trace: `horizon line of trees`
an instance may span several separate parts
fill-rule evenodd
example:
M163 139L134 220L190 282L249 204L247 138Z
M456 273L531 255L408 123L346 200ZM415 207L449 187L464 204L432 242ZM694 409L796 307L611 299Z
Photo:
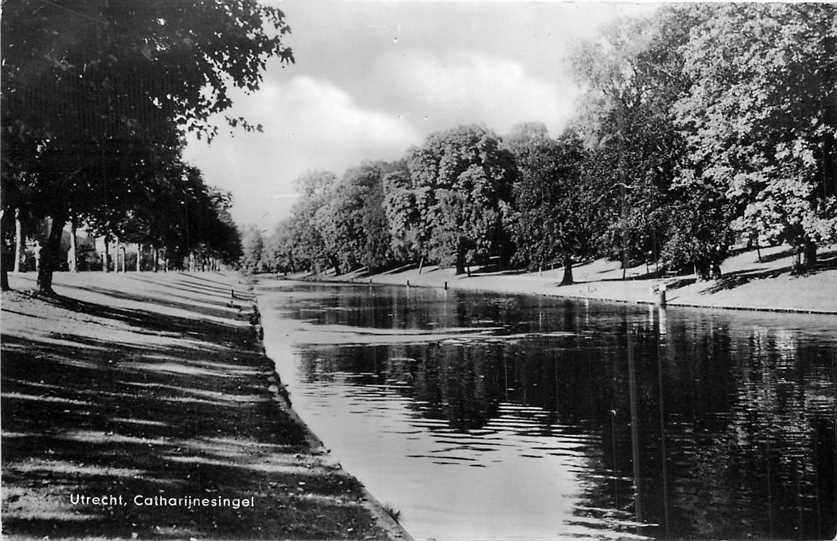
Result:
M621 20L597 39L579 45L572 58L586 94L570 127L553 139L541 122L520 124L501 137L482 125L468 125L434 133L395 162L365 162L339 177L329 171L311 171L297 180L300 196L291 213L266 239L255 229L244 234L245 267L285 272L334 270L339 274L363 267L373 272L412 262L455 266L457 273L493 258L501 264L537 269L557 263L565 268L564 283L572 283L572 262L602 256L621 260L624 267L654 260L667 270L691 269L701 279L717 278L736 237L756 245L787 243L794 248L797 271L815 265L818 247L837 241L837 157L835 153L837 45L837 6L826 4L695 4L664 6L650 18Z
M2 288L8 289L9 242L14 239L18 256L25 235L35 235L41 225L46 227L39 250L37 284L40 293L52 294L52 275L59 267L65 225L70 227L72 245L76 244L76 229L80 227L105 240L106 251L113 240L152 246L156 263L160 249L173 267L237 262L242 252L240 234L229 213L231 195L206 185L200 171L181 158L187 133L210 140L220 129L211 120L231 107L230 90L235 87L251 93L259 88L267 60L276 57L283 63L293 62L292 51L283 43L289 30L282 11L253 0L195 0L127 2L96 0L69 3L32 0L2 1L2 22L2 161L0 193L2 237ZM224 117L230 129L261 130L243 118Z

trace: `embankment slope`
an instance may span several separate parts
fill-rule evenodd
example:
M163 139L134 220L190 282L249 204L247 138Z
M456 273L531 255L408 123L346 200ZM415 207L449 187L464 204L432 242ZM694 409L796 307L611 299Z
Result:
M797 276L792 273L792 253L788 247L779 246L762 250L760 262L755 251L746 251L727 259L722 266L723 279L699 283L691 276L650 277L654 268L643 265L628 269L624 282L618 262L599 260L575 266L573 270L575 284L560 287L563 269L550 269L538 272L473 270L472 276L455 276L453 269L428 266L419 273L415 267L371 275L359 272L323 279L387 284L443 287L516 293L523 293L627 302L654 302L653 288L665 283L667 287L667 303L671 306L691 306L759 310L793 311L837 314L837 248L832 245L821 250L819 265L809 273Z
M13 291L2 295L2 525L4 538L300 539L388 539L408 537L369 500L361 484L330 459L283 399L272 361L266 357L249 321L253 298L236 277L219 274L133 273L119 275L98 273L56 274L57 298L40 298L24 292L33 286L34 275L11 275ZM217 501L252 498L253 507L184 507L135 504L135 497L190 497ZM123 497L124 505L72 504L72 495Z

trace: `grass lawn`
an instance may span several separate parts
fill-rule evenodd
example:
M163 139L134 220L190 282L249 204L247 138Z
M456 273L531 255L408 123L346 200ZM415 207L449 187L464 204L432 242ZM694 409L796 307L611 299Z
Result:
M281 393L272 361L266 357L249 321L253 298L236 277L219 274L146 273L110 274L105 273L55 274L57 298L40 298L25 292L34 287L34 274L10 275L13 291L2 295L2 526L4 538L28 538L311 539L387 539L407 537L368 496L361 484L337 465L297 417ZM230 505L226 507L136 505L135 497L188 497ZM118 504L73 503L78 496L122 496ZM231 307L230 290L235 289L235 305ZM243 499L250 499L252 507L242 507Z
M662 279L653 277L654 266L641 265L627 270L624 281L619 262L599 260L577 265L573 269L575 284L560 287L563 269L546 269L541 272L472 268L472 276L456 276L453 269L427 265L420 274L414 265L375 275L359 272L328 278L332 279L404 285L409 281L410 285L458 288L585 298L631 302L653 302L655 298L651 291L653 287L666 282L668 305L694 306L837 313L837 246L830 246L820 250L818 267L803 275L793 275L792 270L792 253L786 245L761 250L762 261L758 261L756 251L746 251L728 258L722 265L723 276L720 280L697 282L693 276L668 276Z

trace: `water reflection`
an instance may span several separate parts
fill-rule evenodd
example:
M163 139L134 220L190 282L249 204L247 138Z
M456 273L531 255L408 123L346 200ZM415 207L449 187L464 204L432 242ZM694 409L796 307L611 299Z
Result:
M265 315L268 351L289 338L272 335L270 327L287 318L309 324L295 342L316 342L317 328L326 325L384 329L500 328L470 337L435 337L413 343L340 346L298 346L280 371L291 387L295 406L350 470L368 484L376 496L399 507L416 539L554 539L560 537L832 538L837 530L835 372L837 361L835 319L662 309L527 297L393 288L295 286L279 288L265 297L273 309Z

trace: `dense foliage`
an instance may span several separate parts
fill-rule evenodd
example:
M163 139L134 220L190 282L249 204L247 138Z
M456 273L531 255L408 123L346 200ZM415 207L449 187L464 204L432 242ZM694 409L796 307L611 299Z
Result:
M64 225L68 222L86 224L96 234L164 246L173 263L186 252L216 253L231 261L241 250L227 210L230 198L205 187L199 174L180 159L186 131L210 138L219 130L208 118L230 108L229 88L258 89L267 59L276 56L291 62L291 52L282 43L287 29L282 12L251 0L233 2L188 0L45 2L37 0L2 1L2 149L3 209L19 208L31 220L47 219L51 225L41 252L38 281L41 291L50 292ZM258 130L244 119L228 118L230 125Z
M797 248L804 265L815 262L817 245L834 239L837 232L837 158L834 139L837 120L837 42L836 7L832 4L745 4L696 8L702 13L703 23L696 26L683 51L683 71L692 83L674 107L677 124L687 137L685 166L676 179L684 187L706 186L714 190L736 207L734 227L753 236L762 236L772 241L784 240Z
M837 240L837 166L835 162L837 6L826 4L667 5L648 19L622 20L594 40L580 45L574 56L577 75L585 91L571 129L551 139L543 123L527 122L502 138L481 126L463 126L432 134L386 174L375 176L374 192L358 191L363 182L344 181L314 194L304 191L291 218L279 226L266 265L277 270L350 270L431 261L467 272L467 264L511 261L534 270L557 264L565 267L564 283L572 283L572 263L599 255L623 261L623 267L653 261L662 269L687 269L703 280L721 275L720 265L735 242L766 243L787 242L798 249L798 269L814 264L817 246ZM321 238L318 244L294 241L292 231ZM365 217L375 215L375 229L360 227ZM376 246L377 257L369 259L369 245Z

